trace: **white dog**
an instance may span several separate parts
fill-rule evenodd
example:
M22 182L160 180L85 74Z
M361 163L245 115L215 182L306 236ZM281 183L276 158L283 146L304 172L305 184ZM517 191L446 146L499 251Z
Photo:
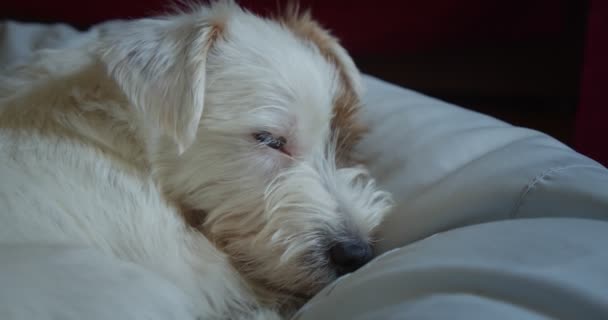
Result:
M90 47L41 52L31 64L18 68L0 83L0 243L58 243L87 246L151 270L175 283L190 297L200 319L286 316L338 276L356 269L372 258L373 233L391 204L389 194L376 188L373 181L358 163L352 149L364 132L356 117L361 91L360 76L351 59L332 37L305 14L290 13L278 18L264 19L243 10L229 0L166 17L109 23L100 28L99 38Z

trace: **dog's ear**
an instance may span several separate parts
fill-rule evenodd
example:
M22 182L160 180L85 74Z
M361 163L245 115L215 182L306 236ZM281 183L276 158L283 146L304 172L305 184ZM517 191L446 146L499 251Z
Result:
M206 66L207 54L221 31L217 24L209 23L193 15L184 15L172 17L136 20L109 25L100 31L100 42L97 50L110 75L122 90L137 111L140 123L149 134L166 135L176 142L180 154L191 145L195 138L204 106Z
M363 93L359 71L352 59L345 49L341 46L338 39L333 36L329 30L320 25L317 21L313 19L310 10L301 10L296 1L288 1L287 6L280 13L276 19L288 28L297 36L317 46L321 54L323 54L327 60L336 66L340 74L345 85L355 94L359 96Z
M352 148L361 138L367 129L356 116L360 108L360 99L363 93L363 88L360 73L351 57L330 32L313 19L309 10L301 11L296 3L290 1L283 12L276 19L290 30L298 37L316 46L321 54L325 57L327 61L334 65L339 73L341 85L334 102L334 114L331 124L337 142L337 157L345 162L352 161Z

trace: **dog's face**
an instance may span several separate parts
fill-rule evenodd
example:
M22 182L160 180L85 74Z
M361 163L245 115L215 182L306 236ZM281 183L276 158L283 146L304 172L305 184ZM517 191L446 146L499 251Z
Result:
M160 183L169 196L197 218L189 217L216 245L229 255L235 266L255 287L262 288L272 296L310 296L340 275L354 270L372 258L373 232L390 206L389 194L378 190L364 168L351 159L351 150L363 131L355 118L361 92L359 75L351 59L335 41L306 15L289 14L279 21L262 19L242 11L231 3L220 3L192 14L172 18L139 22L109 35L103 58L116 81L141 114L141 126L145 127L152 166Z

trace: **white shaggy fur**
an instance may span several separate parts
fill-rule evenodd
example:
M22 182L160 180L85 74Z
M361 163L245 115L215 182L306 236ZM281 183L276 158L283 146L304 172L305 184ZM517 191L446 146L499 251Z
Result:
M336 99L348 87L356 97L361 93L357 70L341 48L332 42L332 59L313 41L300 37L283 24L254 16L228 1L167 17L119 22L102 26L99 40L85 48L41 52L30 64L16 69L0 82L0 243L62 243L87 246L143 267L165 277L186 293L200 319L269 318L286 315L339 275L327 254L331 245L352 239L370 243L375 229L390 206L389 196L376 188L364 168L338 159L338 134L348 134L348 128L332 128ZM253 138L262 130L287 139L283 150L275 150Z

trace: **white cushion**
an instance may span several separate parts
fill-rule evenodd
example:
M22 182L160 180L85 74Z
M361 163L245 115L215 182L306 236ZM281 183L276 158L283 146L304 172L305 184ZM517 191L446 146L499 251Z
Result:
M608 222L594 220L563 218L540 218L515 220L480 224L442 233L382 255L358 271L335 282L316 296L293 318L301 320L336 319L362 320L387 319L404 319L431 320L442 319L459 320L488 319L504 320L569 319L608 319L608 251L604 248L608 240Z
M366 77L367 93L365 100L364 118L372 129L370 134L361 144L359 150L367 160L374 175L378 177L380 184L392 192L396 201L396 208L383 225L380 232L382 240L378 246L380 252L399 247L439 232L462 226L489 221L527 217L567 216L608 219L608 171L598 163L575 152L555 139L537 131L516 127L490 117L443 102L371 77Z
M0 23L0 70L9 65L22 63L28 60L32 54L39 50L70 47L74 47L82 44L91 39L97 35L97 30L95 29L85 32L81 32L65 24L46 24L26 23L14 21L5 21Z

